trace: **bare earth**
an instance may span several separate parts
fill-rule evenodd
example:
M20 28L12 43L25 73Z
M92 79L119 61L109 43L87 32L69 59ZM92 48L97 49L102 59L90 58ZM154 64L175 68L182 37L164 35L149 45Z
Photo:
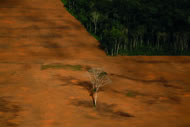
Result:
M159 57L138 56L132 57L126 56L124 57L120 56L114 57L106 56L104 52L98 48L98 41L92 37L78 21L67 12L60 0L0 0L0 127L190 127L190 57L167 57L169 56ZM108 73L113 82L108 86L104 87L99 94L97 108L93 108L91 99L87 86L89 81L86 72L86 67L103 67ZM83 69L74 71L72 68L54 68L40 69L44 65L56 63L66 65L81 65Z

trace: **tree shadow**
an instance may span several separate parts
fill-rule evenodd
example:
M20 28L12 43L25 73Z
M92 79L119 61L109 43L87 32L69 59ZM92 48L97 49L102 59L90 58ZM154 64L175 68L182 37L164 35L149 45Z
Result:
M92 89L92 84L90 82L86 81L80 81L76 84L74 84L82 87L85 89L90 93L91 93Z
M166 83L166 80L163 80L163 78L158 79L154 80L147 80L134 78L127 76L115 74L113 74L113 73L109 75L114 76L121 78L124 78L130 80L137 81L138 82L151 83L159 82L160 83Z
M113 108L117 105L115 104L109 104L111 105L104 103L98 102L98 104L95 108L96 110L94 111L98 112L99 115L104 116L118 118L135 117L134 116L128 113L121 111L114 111ZM71 76L65 77L59 76L61 75L57 75L57 78L67 83L68 84L76 85L81 87L88 91L90 97L94 96L91 94L93 94L93 90L91 82L87 81L81 81ZM73 105L87 108L93 108L94 106L92 102L92 101L75 100L73 100L72 103ZM106 90L105 89L105 87L101 87L98 92ZM74 83L71 81L75 80L76 82Z
M95 113L96 112L101 116L106 117L117 118L122 119L120 118L125 118L134 117L134 116L128 113L118 110L119 111L114 111L114 108L118 105L114 104L108 104L100 102L98 102L98 104L95 109ZM92 102L88 101L80 100L74 100L70 103L78 107L79 105L79 107L92 108L93 106Z
M89 94L92 94L92 91L93 87L91 86L93 86L91 82L89 81L82 81L71 76L67 76L55 75L55 76L57 79L62 81L63 82L65 83L63 84L73 85L79 86L83 88L89 92ZM105 90L105 87L100 87L99 89L99 93L100 92ZM89 67L87 66L87 68L91 68ZM67 85L63 85L65 86Z
M74 83L71 81L76 80L75 78L71 76L67 76L55 75L56 79L57 79L63 82L65 84L61 84L61 86L73 85Z
M75 85L82 87L86 90L88 91L90 97L91 96L92 98L93 94L93 86L91 82L87 81L78 81ZM104 91L106 86L102 86L104 87L100 87L98 91L99 92L100 92Z
M18 105L10 101L10 98L6 97L0 97L0 125L3 127L18 127L18 124L10 121L14 120L18 115L18 113L21 109Z
M169 101L168 102L172 104L181 104L181 98L178 96L173 96L175 95L167 97L169 98Z
M158 83L163 85L162 86L176 89L182 89L182 87L178 86L171 85L170 82L174 81L178 81L176 80L171 80L169 81L167 80L163 77L157 78L159 79L150 80L140 79L127 76L110 73L112 74L109 75L113 76L126 79L138 82L142 82L146 84L154 83Z

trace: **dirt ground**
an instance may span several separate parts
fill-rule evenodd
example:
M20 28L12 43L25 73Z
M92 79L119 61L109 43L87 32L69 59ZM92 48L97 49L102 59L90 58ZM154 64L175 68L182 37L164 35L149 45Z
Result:
M0 0L0 127L190 127L190 57L186 56L177 57L161 56L163 57L155 56L118 56L114 57L106 56L104 52L98 48L99 42L93 38L77 20L67 12L60 0ZM89 92L86 88L89 82L86 72L86 67L102 67L109 75L112 80L111 84L103 88L99 93L97 108L93 108L91 99ZM53 64L65 65L62 67L50 67L42 70L44 66ZM76 65L82 68L71 69ZM64 67L69 65L69 69Z

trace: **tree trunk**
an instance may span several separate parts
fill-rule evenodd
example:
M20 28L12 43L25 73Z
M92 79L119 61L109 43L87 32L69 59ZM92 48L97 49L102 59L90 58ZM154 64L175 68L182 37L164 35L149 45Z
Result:
M119 42L117 45L117 56L119 54L120 44Z
M95 25L95 33L96 35L97 24L98 23L93 24Z
M113 52L114 48L112 48L111 51L111 56L113 56Z
M94 107L96 107L98 94L97 92L94 92L92 96L93 103Z
M90 32L92 32L92 26L90 22Z

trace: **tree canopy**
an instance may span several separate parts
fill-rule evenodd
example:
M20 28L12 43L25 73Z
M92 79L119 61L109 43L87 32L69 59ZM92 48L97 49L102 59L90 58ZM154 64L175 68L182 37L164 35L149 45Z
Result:
M119 55L117 54L126 55L190 55L190 0L166 0L168 1L160 0L62 0L65 4L65 5L72 14L82 22L89 32L96 36L101 43L101 47L105 50L108 55Z

